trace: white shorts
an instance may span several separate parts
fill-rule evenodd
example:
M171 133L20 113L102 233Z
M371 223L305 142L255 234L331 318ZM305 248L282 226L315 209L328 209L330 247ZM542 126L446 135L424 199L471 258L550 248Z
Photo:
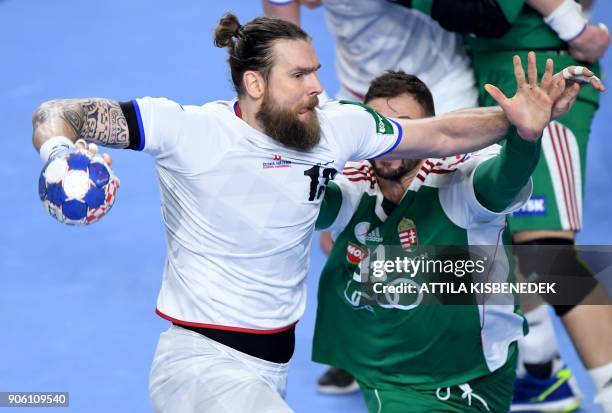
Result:
M200 413L204 412L225 413L288 413L293 412L283 399L286 389L289 363L278 364L247 355L217 342L195 332L173 325L165 332L161 334L151 370L149 389L154 411L158 413Z

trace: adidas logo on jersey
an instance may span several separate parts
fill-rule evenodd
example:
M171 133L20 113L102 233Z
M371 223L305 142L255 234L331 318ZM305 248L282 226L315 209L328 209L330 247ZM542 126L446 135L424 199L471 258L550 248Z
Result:
M524 216L545 215L547 211L546 201L544 196L533 195L522 207L513 213L514 216Z
M377 227L366 235L365 240L367 241L379 243L383 242L383 239L380 234L380 229Z

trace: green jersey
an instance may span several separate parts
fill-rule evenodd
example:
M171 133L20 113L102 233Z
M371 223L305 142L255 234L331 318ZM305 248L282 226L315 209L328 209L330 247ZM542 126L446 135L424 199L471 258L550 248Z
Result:
M483 245L500 246L489 269L489 278L503 282L510 278L511 261L502 241L506 214L518 208L530 197L531 182L525 186L505 210L495 213L481 205L476 196L473 183L476 167L498 153L499 148L495 146L474 154L443 160L426 160L399 204L395 208L385 199L367 162L349 163L342 174L328 187L318 222L319 229L328 228L334 233L335 243L322 273L319 287L317 317L313 349L313 360L346 369L361 382L374 388L393 388L408 384L430 389L464 383L499 369L513 354L513 343L525 333L526 324L512 298L506 305L487 305L487 300L469 305L424 305L417 299L410 302L382 300L379 305L371 305L357 276L360 261L377 245L395 245L415 253L428 245Z
M512 25L508 32L501 37L493 38L466 36L466 42L473 51L477 53L481 53L522 50L554 50L565 49L567 46L549 26L545 23L541 14L536 10L525 4L524 0L496 0L497 3L507 19Z
M569 55L568 44L564 41L546 24L542 15L537 11L526 4L524 0L495 0L512 26L503 36L495 38L485 37L466 36L465 40L469 48L475 73L480 87L480 104L487 106L496 104L484 90L484 83L493 83L509 96L516 91L512 61L512 56L517 53L526 63L528 51L535 51L538 55L538 72L540 76L544 73L546 58L552 58L557 72L568 66L575 65L585 66L599 76L601 72L599 63L593 64L579 61ZM579 98L598 105L599 95L592 87L584 87L580 92Z

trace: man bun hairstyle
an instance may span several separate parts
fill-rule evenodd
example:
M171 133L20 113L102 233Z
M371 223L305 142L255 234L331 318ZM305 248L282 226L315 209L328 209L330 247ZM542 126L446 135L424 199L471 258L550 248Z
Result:
M219 23L215 29L215 34L214 43L218 48L229 47L231 51L233 48L233 38L238 36L238 32L242 26L241 26L237 17L234 14L228 13L219 21Z
M406 94L414 98L423 108L427 116L435 116L435 109L432 95L425 83L415 76L401 71L393 71L389 70L372 81L364 99L365 104L376 98L392 98L402 94Z
M273 50L274 42L280 40L311 40L310 36L298 26L290 22L280 19L264 17L258 17L242 26L234 13L227 13L220 20L215 30L214 42L215 46L228 49L229 56L228 60L233 84L238 96L244 95L243 74L250 70L260 72L267 82L274 61Z

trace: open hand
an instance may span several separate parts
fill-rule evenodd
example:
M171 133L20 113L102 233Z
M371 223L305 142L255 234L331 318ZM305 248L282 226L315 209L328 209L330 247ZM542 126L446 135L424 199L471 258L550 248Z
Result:
M563 77L553 77L553 63L551 59L547 60L545 72L539 85L537 81L538 77L536 62L536 56L534 52L530 52L528 56L528 80L525 75L520 57L515 55L513 59L515 76L517 84L517 93L511 98L506 97L500 89L490 84L485 84L485 89L496 101L504 112L510 123L516 126L519 135L524 139L530 141L537 141L541 136L543 130L551 120L553 105L561 96L565 89L565 81Z

